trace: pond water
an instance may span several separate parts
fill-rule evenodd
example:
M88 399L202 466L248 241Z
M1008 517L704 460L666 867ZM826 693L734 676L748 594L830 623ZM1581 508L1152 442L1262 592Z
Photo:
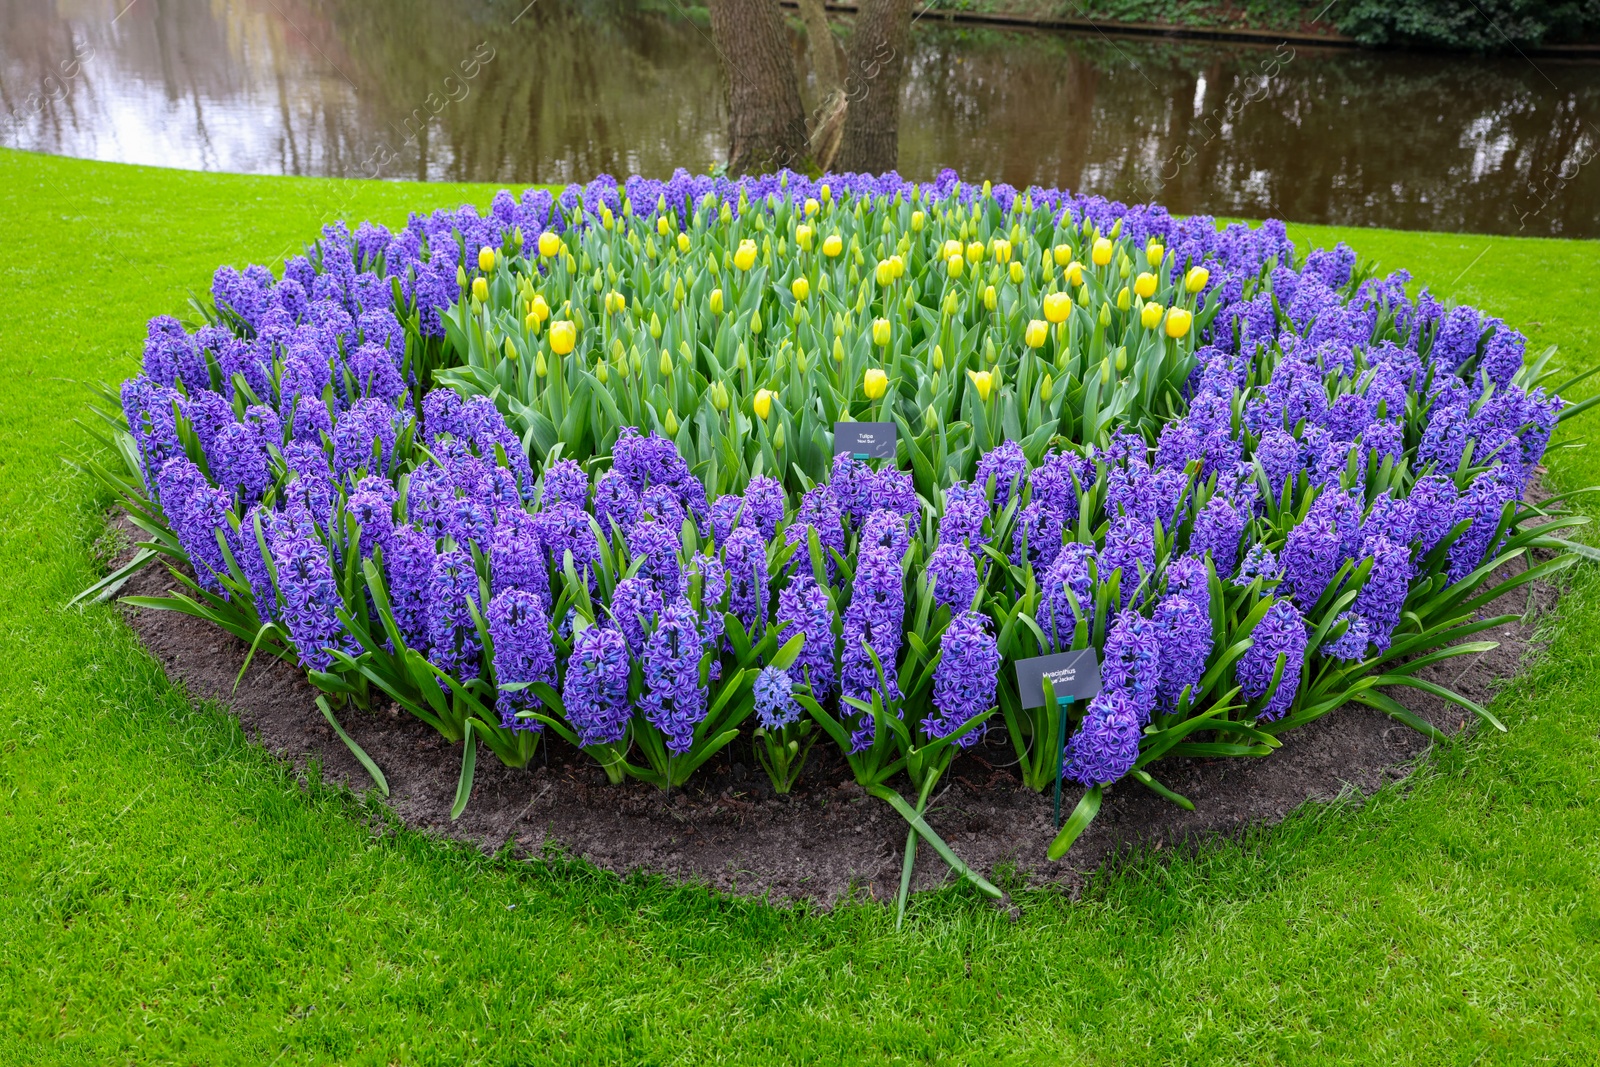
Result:
M725 153L727 120L720 73L703 10L686 12L673 0L132 0L0 0L0 144L74 156L220 171L529 183L706 169ZM917 23L902 106L900 171L922 179L948 165L969 178L1059 186L1129 200L1155 199L1178 211L1426 229L1600 237L1600 63L1514 57L1490 59L953 27L924 19ZM797 63L809 82L803 40L795 36Z

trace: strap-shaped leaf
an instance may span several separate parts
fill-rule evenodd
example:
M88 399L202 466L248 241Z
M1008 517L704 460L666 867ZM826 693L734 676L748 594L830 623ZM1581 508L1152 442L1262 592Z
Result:
M1093 821L1100 809L1102 798L1102 787L1097 785L1087 790L1047 850L1047 857L1052 861L1059 861Z
M332 728L373 780L384 797L390 796L385 776L377 766L357 743L353 741L337 721L324 697L318 696L316 700L317 705Z
M911 826L915 831L934 848L950 867L986 895L997 900L1004 899L1004 894L964 862L899 794L886 785L876 784L866 787L871 794L889 803Z

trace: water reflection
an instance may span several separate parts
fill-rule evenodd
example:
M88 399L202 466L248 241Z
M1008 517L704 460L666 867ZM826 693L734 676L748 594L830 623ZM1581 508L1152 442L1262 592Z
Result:
M0 144L81 156L225 171L521 182L581 180L600 172L664 175L677 165L706 168L725 151L726 117L719 70L707 27L670 2L607 0L328 0L0 0ZM1423 228L1600 237L1600 125L1600 64L1253 47L982 30L918 24L903 104L901 171L922 178L945 166L1018 184L1055 184L1127 199L1158 198L1175 210Z

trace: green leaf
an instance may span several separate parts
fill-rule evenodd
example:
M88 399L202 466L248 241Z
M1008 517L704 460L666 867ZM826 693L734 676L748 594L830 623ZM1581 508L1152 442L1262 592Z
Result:
M952 869L965 878L986 895L997 900L1004 899L1004 894L966 864L956 854L906 801L890 787L880 784L874 784L867 787L869 792L890 804L940 855Z
M1059 861L1092 822L1100 809L1102 798L1102 787L1098 785L1087 790L1070 816L1048 848L1047 857L1052 861Z
M469 801L475 772L476 744L474 733L476 721L469 717L465 723L463 741L463 751L461 768L455 800L450 811L451 821L457 820L464 811Z
M319 695L316 699L317 705L329 724L343 742L368 773L382 794L386 798L390 795L385 776L377 766L357 743L352 740L336 720L325 697Z

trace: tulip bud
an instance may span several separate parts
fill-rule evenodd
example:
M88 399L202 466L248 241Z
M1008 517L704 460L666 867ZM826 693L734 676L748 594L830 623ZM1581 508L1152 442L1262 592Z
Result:
M880 399L885 395L887 387L887 375L882 369L872 368L865 372L863 380L863 390L867 398L875 401Z
M518 358L518 352L510 337L506 337L503 348L507 360L514 361Z
M1043 300L1043 311L1046 320L1052 324L1058 324L1065 321L1069 317L1071 309L1071 300L1067 293L1060 292L1046 294Z
M1009 266L1009 277L1013 284L1019 284L1023 281L1024 275L1024 270L1020 261L1013 261Z
M784 425L780 422L773 432L772 439L772 445L775 451L781 451L784 447L786 439Z
M890 256L888 261L891 267L893 277L897 279L903 276L905 272L905 266L903 258L899 254L895 254Z
M642 376L643 370L643 363L642 356L636 347L630 349L628 362L631 369L631 373L635 376Z
M658 340L661 336L663 331L663 327L658 315L656 312L652 311L651 317L648 328L651 337Z
M1100 366L1100 380L1102 384L1108 383L1111 371L1110 359L1102 359Z
M985 362L992 365L996 363L998 359L998 355L992 335L985 336L985 340L983 349Z
M1158 283L1156 276L1148 272L1142 272L1136 277L1133 288L1135 293L1140 297L1147 300L1154 296Z
M680 232L677 236L677 246L680 254L686 254L690 251L691 245L690 239L686 233Z
M723 313L723 293L720 288L716 288L711 291L709 298L710 311L717 316Z
M711 397L714 408L720 412L724 412L729 408L730 398L727 389L720 380L713 383L711 389Z
M1165 252L1163 245L1158 241L1152 241L1147 245L1146 252L1146 257L1149 264L1152 269L1158 268L1163 260Z
M797 348L796 357L796 363L797 369L801 374L805 374L808 369L808 358L804 350Z
M985 250L983 244L978 241L972 241L966 247L965 254L968 261L974 264L980 263L983 259Z
M496 254L494 249L489 246L482 246L478 255L478 260L479 270L483 272L488 272L494 269L496 262Z
M1111 310L1109 302L1103 302L1098 317L1099 324L1102 328L1109 327L1111 320Z
M810 295L810 288L809 281L803 274L793 280L790 287L793 297L797 303L804 303Z
M1064 267L1072 262L1073 254L1071 246L1067 244L1063 243L1054 246L1052 253L1054 265L1060 267Z
M561 241L558 235L550 231L544 231L539 237L537 246L540 257L551 258L557 255L561 250Z
M660 375L664 378L672 376L673 368L672 360L668 350L662 349L660 357L658 367Z
M881 287L885 287L891 284L895 277L892 264L887 260L880 260L876 265L874 274L877 284Z
M959 302L956 293L953 291L948 293L943 303L942 308L944 316L948 317L953 316L959 307Z
M933 349L932 360L932 365L936 372L942 369L944 362L942 347L936 344Z
M669 407L663 426L667 436L672 437L676 436L679 428L679 422L672 408Z
M733 263L736 268L742 272L749 271L754 265L758 252L758 248L754 240L746 239L741 241L734 255Z
M1111 262L1113 250L1113 245L1110 239L1102 237L1095 240L1092 246L1092 261L1096 266L1103 267Z
M552 350L558 355L565 355L570 353L575 346L577 334L575 324L569 320L560 320L551 324L549 339Z
M772 391L764 388L757 390L752 403L754 413L763 420L768 419L771 413L772 402L776 394Z
M878 318L873 321L871 332L874 343L881 347L887 346L891 338L891 329L889 320L882 318Z
M1075 287L1083 286L1083 274L1084 266L1079 262L1074 260L1068 264L1064 271L1064 275L1070 284Z
M822 249L824 254L830 258L836 258L843 252L843 243L841 238L836 234L831 234L824 239Z
M548 371L548 367L545 355L541 352L536 355L535 368L536 376L541 379L546 378Z
M1127 366L1127 351L1126 346L1119 346L1115 354L1115 370L1120 374L1126 370Z
M1148 303L1141 312L1141 323L1145 329L1154 329L1159 325L1166 310L1158 303Z
M595 371L595 375L598 381L603 385L608 383L609 379L609 373L607 364L602 360L597 366Z
M963 272L965 261L961 255L953 255L948 258L947 263L947 269L948 275L952 278L960 278Z
M1118 291L1117 300L1117 308L1124 311L1131 309L1131 297L1129 288L1125 286Z
M994 285L987 285L983 294L983 302L986 309L992 311L996 308L997 302L997 293Z
M757 335L761 333L763 326L759 311L759 308L752 311L749 323L749 328L752 334Z
M805 216L809 217L817 213L820 208L818 201L814 198L807 198L804 203L803 208Z
M1052 399L1053 393L1053 377L1047 372L1041 380L1039 394L1042 402L1048 402Z
M1048 324L1042 320L1034 319L1029 322L1026 328L1025 335L1026 344L1031 348L1037 349L1043 346L1048 336Z
M1204 289L1209 280L1209 271L1206 267L1195 266L1188 271L1185 278L1185 288L1190 293L1197 293Z
M1168 313L1165 330L1167 336L1176 339L1180 339L1188 333L1192 324L1192 313L1182 308L1174 308Z
M748 369L749 363L748 352L745 344L741 341L736 350L735 365L738 370L743 371Z
M913 212L911 216L911 228L913 232L921 232L925 224L925 216L923 212L919 210Z
M472 293L474 298L481 302L487 302L489 294L487 279L481 277L473 279L472 288Z
M459 289L466 289L468 285L467 276L464 267L458 266L457 279L457 284Z
M541 321L538 315L534 312L530 311L525 320L525 326L530 333L537 335L540 329Z

